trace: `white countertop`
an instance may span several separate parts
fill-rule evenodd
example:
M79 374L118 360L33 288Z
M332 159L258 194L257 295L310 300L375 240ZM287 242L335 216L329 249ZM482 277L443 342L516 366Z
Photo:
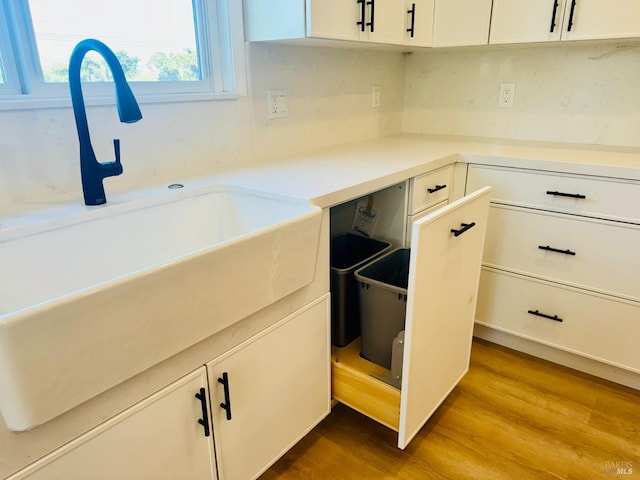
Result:
M336 146L282 157L268 164L251 167L217 176L221 181L289 196L306 199L321 207L329 207L397 183L456 161L536 169L640 180L640 149L632 149L533 142L521 142L492 139L402 134L368 141Z
M98 209L113 209L136 200L173 194L165 186L179 180L188 190L214 184L230 184L306 200L320 207L329 207L400 182L412 177L457 161L509 166L622 178L640 181L640 149L537 142L514 141L473 137L432 136L411 134L398 135L351 143L278 157L255 165L223 170L182 180L185 174L141 179L127 179L126 175L106 184L108 203L102 206L90 207L84 206L78 192L23 205L10 205L8 211L0 214L0 237L10 229L34 226L43 222L65 222L78 215L83 216Z

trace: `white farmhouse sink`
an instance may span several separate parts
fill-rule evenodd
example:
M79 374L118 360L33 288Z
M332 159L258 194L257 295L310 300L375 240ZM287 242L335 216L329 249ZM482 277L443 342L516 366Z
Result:
M313 281L322 212L304 202L223 186L106 208L95 209L65 222L0 232L0 412L11 430L25 430L47 421L86 400L244 318Z

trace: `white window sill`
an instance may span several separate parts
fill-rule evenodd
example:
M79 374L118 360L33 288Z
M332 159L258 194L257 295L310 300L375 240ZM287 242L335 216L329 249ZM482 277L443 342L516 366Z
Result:
M136 99L139 104L172 103L213 101L224 100L235 100L243 95L236 93L192 92L193 93L169 94L156 94L136 95ZM51 98L16 95L16 98L0 98L0 111L30 110L39 109L70 108L72 106L70 97ZM85 105L89 106L112 105L115 103L115 91L111 94L102 96L85 97Z

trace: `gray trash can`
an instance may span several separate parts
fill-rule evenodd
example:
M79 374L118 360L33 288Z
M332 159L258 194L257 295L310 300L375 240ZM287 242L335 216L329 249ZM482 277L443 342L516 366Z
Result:
M362 342L361 353L362 357L390 370L393 340L400 331L404 330L406 310L410 252L410 248L400 248L390 252L357 270L355 276L359 286L361 329L361 338Z
M330 259L331 271L330 279L331 301L332 344L339 347L345 346L360 336L360 322L359 303L357 283L353 274L355 270L385 252L391 249L391 243L349 233L336 235L331 241Z

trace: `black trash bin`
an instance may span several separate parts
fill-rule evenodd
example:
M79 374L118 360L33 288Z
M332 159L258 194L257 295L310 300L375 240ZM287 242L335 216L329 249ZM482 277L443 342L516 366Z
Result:
M400 331L404 330L406 311L410 253L410 248L400 248L390 252L357 270L355 276L359 286L361 329L361 356L390 370L393 341Z
M391 249L391 243L351 233L344 233L336 236L331 241L330 259L331 271L330 282L331 300L332 344L339 347L347 345L360 335L360 324L359 301L357 284L353 274L355 270L385 252Z

